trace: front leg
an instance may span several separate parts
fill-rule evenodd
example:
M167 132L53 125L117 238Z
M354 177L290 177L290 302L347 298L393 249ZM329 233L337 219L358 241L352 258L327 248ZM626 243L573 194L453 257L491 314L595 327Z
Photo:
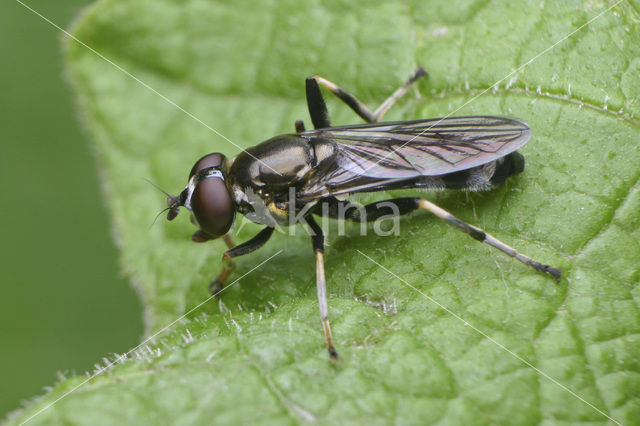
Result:
M213 295L217 295L224 287L228 278L232 272L235 265L232 260L232 258L244 255L252 252L263 246L270 238L275 228L270 227L266 227L251 239L239 245L232 247L223 254L222 259L222 269L215 280L209 284L209 289Z
M334 345L328 315L328 307L326 289L326 283L324 269L324 237L322 229L315 221L310 214L305 219L310 229L309 230L312 240L312 244L316 260L316 274L317 292L320 314L323 327L328 350L331 362L336 362L340 360Z
M192 236L192 241L200 243L215 239L215 238L205 232L201 230L196 230ZM223 239L228 248L231 249L236 245L233 240L228 233L223 236Z

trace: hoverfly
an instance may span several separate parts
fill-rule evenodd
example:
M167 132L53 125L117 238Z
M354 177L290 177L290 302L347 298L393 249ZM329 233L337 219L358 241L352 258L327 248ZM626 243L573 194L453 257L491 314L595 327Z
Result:
M524 171L524 157L516 151L528 142L532 131L525 123L509 118L490 116L451 117L409 121L379 122L392 105L405 94L417 79L427 74L421 67L398 89L373 112L355 97L319 75L306 79L307 104L314 130L306 130L302 121L295 121L296 133L277 136L248 149L229 160L222 153L211 153L197 160L190 172L187 186L179 195L167 197L168 219L173 221L182 205L192 213L192 222L199 228L192 236L192 241L201 242L223 237L229 248L223 255L221 272L209 287L214 295L222 290L233 268L231 259L255 251L266 243L277 225L305 224L308 229L316 259L316 279L321 320L331 361L340 359L334 345L329 322L324 269L324 235L312 215L322 215L359 222L370 221L389 213L389 202L395 206L394 213L402 215L418 209L425 209L475 239L488 244L531 267L560 280L561 271L527 257L479 228L466 223L431 202L421 198L397 198L349 209L345 197L352 193L411 188L487 190L501 184L509 177ZM320 86L335 94L369 124L332 127ZM266 227L253 238L235 246L228 234L237 212ZM262 206L263 214L256 214L258 205Z

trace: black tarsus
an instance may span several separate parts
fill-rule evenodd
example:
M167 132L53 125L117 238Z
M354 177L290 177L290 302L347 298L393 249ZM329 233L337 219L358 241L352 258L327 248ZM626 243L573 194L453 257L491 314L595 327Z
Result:
M409 80L406 84L411 84L413 83L420 78L424 76L424 77L428 77L429 75L428 73L423 67L419 66L415 73Z
M556 282L560 282L562 273L562 270L558 268L551 267L548 265L543 265L544 269L544 272L549 274L555 278Z

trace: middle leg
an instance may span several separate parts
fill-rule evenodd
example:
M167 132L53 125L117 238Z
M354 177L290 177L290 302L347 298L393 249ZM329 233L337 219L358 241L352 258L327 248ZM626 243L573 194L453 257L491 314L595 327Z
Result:
M310 114L315 128L323 128L331 126L327 110L318 85L321 85L339 98L368 123L374 123L380 121L386 113L409 89L419 78L427 75L426 71L420 66L414 74L373 112L362 102L354 96L344 90L334 83L320 76L314 76L306 79L306 83L307 101Z
M322 229L315 221L311 215L304 218L308 224L315 256L316 258L316 272L317 294L321 319L324 331L328 351L332 362L340 361L340 359L334 345L328 315L328 307L326 289L326 284L324 268L324 237Z

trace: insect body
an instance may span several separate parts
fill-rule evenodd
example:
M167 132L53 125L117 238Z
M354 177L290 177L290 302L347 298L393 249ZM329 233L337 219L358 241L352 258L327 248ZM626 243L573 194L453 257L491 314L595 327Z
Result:
M529 141L530 127L519 121L503 117L479 116L378 123L385 113L425 72L421 68L373 113L358 100L331 82L320 77L308 78L306 82L307 102L314 129L307 132L301 120L296 122L296 133L278 136L246 150L230 161L221 153L209 154L199 159L191 170L187 187L178 195L167 197L168 220L174 219L182 205L192 212L192 219L199 228L191 238L198 243L224 236L229 249L223 256L223 268L209 288L215 295L222 289L231 272L232 258L252 252L266 243L277 225L304 224L309 231L316 258L316 278L321 318L331 360L339 359L333 343L329 321L324 273L324 236L313 215L321 215L358 222L372 221L390 213L406 214L418 209L427 210L479 241L485 242L524 263L559 280L561 271L523 255L484 231L462 221L431 202L420 198L397 198L359 207L343 198L349 194L385 190L415 188L485 190L501 184L508 177L524 170L524 157L516 151ZM341 99L369 124L332 127L319 85L323 86ZM266 227L246 243L235 246L228 235L237 212Z

